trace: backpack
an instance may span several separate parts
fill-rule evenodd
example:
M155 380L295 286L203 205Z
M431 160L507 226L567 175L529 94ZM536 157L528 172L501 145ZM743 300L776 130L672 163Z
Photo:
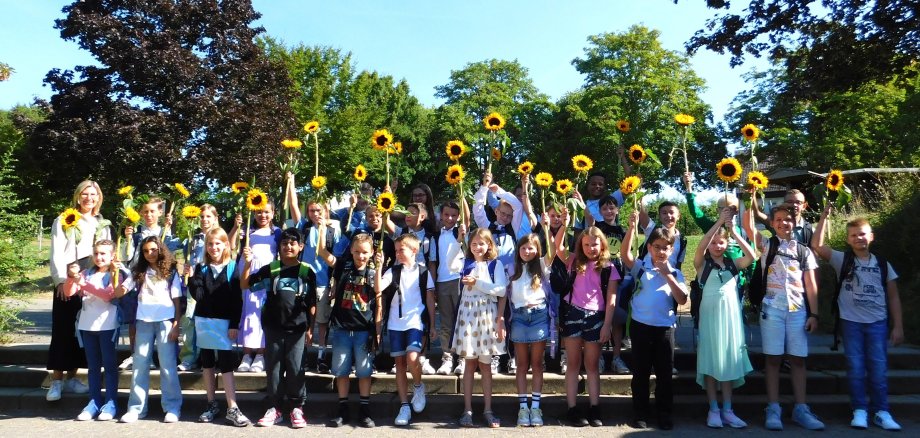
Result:
M225 270L228 283L231 281L235 273L236 267L236 261L232 259L229 260ZM208 275L210 269L210 265L206 264L202 264L200 269L203 275Z
M687 237L681 232L678 237L680 245L676 258L676 267L679 271L682 267L682 263L684 262L687 245ZM648 252L648 236L639 248L637 260L640 260L645 258ZM660 228L660 225L656 225L655 229L656 228Z
M698 279L694 279L690 284L690 293L689 298L691 302L690 312L694 323L694 328L699 328L699 313L703 292L703 288L708 280L712 270L717 267L710 256L707 254L704 260L704 266L701 274ZM727 257L723 257L723 261L726 267L733 277L738 277L739 271L734 263L733 259Z
M390 269L392 274L391 283L382 291L383 299L383 320L385 324L388 320L391 304L394 296L403 294L400 288L401 272L403 268L403 264L395 264ZM427 334L427 329L433 322L428 320L427 303L426 305L425 295L427 288L429 273L426 265L422 264L417 264L419 272L419 291L423 308L422 310L421 317L423 328L423 333ZM402 299L400 299L397 311L398 317L402 318Z
M839 276L836 285L836 289L832 303L832 312L835 319L833 332L834 338L831 348L832 351L838 351L839 345L840 321L839 298L844 282L853 272L855 265L855 255L851 249L844 251L844 256ZM888 275L888 263L886 259L876 254L871 254L875 256L880 272L881 282L886 299L886 307L887 309Z
M568 269L560 259L555 258L551 276L551 286L554 291L560 295L559 300L559 317L564 321L572 301L572 294L574 287L574 283L577 277L577 272L573 264L572 269ZM609 281L609 277L614 266L612 263L601 268L600 277L601 294L605 302ZM568 295L568 302L563 299Z
M775 235L769 238L769 247L767 252L758 263L761 263L754 269L748 288L748 298L753 308L759 308L766 293L767 271L774 261L780 243L778 238ZM800 242L793 240L796 244L797 256L796 260L802 265L807 258L809 250ZM806 309L809 301L805 299Z
M431 238L431 246L434 248L430 248L429 251L434 254L434 263L440 263L439 240L441 235L444 230L442 228L432 233ZM454 226L451 231L455 239L459 239L459 227Z
M335 235L335 228L330 226L326 226L325 248L330 254L334 254L334 247L336 242ZM305 238L308 238L309 234L309 229L314 225L308 220L303 222L299 229Z

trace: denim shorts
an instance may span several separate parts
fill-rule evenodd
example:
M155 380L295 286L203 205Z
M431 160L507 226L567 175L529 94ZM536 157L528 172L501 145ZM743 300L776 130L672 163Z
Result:
M371 356L367 348L370 332L364 331L352 331L337 329L332 329L330 335L332 347L331 374L336 377L346 377L350 374L352 365L354 365L356 377L361 378L370 377L373 373Z
M760 326L762 341L763 353L767 355L780 355L787 354L798 357L808 357L808 350L807 334L805 327L807 320L807 311L803 310L792 312L768 306L764 306L761 312Z
M512 310L510 340L515 343L529 343L545 341L549 335L549 311L546 304L542 304L532 307L519 307Z
M410 329L403 331L388 330L389 336L390 354L393 358L406 355L408 351L421 352L423 343L423 331L416 329Z
M600 342L600 332L604 322L605 312L597 310L588 310L572 305L567 302L561 302L560 309L562 324L561 337L579 337L587 342Z

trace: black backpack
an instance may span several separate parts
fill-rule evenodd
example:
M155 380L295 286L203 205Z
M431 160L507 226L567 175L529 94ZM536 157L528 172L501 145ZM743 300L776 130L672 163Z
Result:
M553 264L550 277L550 285L553 291L560 295L560 305L559 316L563 320L568 309L566 306L571 306L572 294L577 274L573 262L573 267L570 271L559 258L555 258ZM614 267L613 263L601 268L600 279L601 293L605 302L611 272ZM563 299L568 296L568 302Z
M777 254L780 241L775 235L769 238L769 246L765 259L758 260L758 266L756 266L748 286L748 298L753 308L759 308L766 293L767 270L772 264ZM797 256L797 260L801 265L807 258L809 249L800 242L793 240L796 244ZM808 300L805 300L806 308L808 307Z
M396 264L391 267L392 277L390 285L382 291L384 308L383 317L384 325L388 320L389 312L391 311L390 307L394 296L403 294L399 286L400 285L401 273L403 266L402 264ZM428 277L429 273L427 267L423 264L418 264L419 274L419 291L423 307L421 316L423 327L423 333L427 335L427 329L432 322L428 320L427 304L425 298L427 291ZM402 300L399 300L399 305L397 309L398 316L402 318Z
M707 254L704 261L704 266L699 279L694 279L690 284L690 293L689 297L691 302L691 307L690 311L694 324L694 328L699 328L699 313L703 292L703 288L708 280L712 270L717 267L711 257ZM723 257L724 264L733 277L739 276L739 271L731 258L727 257Z
M835 319L833 332L834 338L831 348L832 351L838 351L839 347L840 319L839 300L844 281L852 274L855 266L855 254L849 249L844 252L844 256L836 286L836 290L833 298L832 311ZM888 261L879 255L874 254L880 271L881 282L886 299L886 307L887 309L888 275Z
M684 262L687 245L687 238L682 232L678 237L680 245L676 258L676 264L675 268L678 270L682 270L682 263ZM644 259L648 252L647 246L648 242L648 236L639 248L637 260ZM661 226L657 226L654 228L658 228Z

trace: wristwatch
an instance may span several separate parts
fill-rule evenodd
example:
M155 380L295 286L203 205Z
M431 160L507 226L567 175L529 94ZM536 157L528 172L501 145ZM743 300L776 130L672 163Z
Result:
M810 318L812 317L816 319L817 320L819 320L819 316L816 314L812 313L808 313L807 317Z

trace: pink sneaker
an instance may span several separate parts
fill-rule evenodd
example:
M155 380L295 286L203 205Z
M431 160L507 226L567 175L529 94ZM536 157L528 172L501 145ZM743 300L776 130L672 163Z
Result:
M280 411L279 411L273 407L267 410L264 415L257 423L258 426L265 427L269 427L279 423L283 421L283 416Z
M307 423L303 415L303 412L301 408L293 408L290 415L291 423L291 428L304 428Z

